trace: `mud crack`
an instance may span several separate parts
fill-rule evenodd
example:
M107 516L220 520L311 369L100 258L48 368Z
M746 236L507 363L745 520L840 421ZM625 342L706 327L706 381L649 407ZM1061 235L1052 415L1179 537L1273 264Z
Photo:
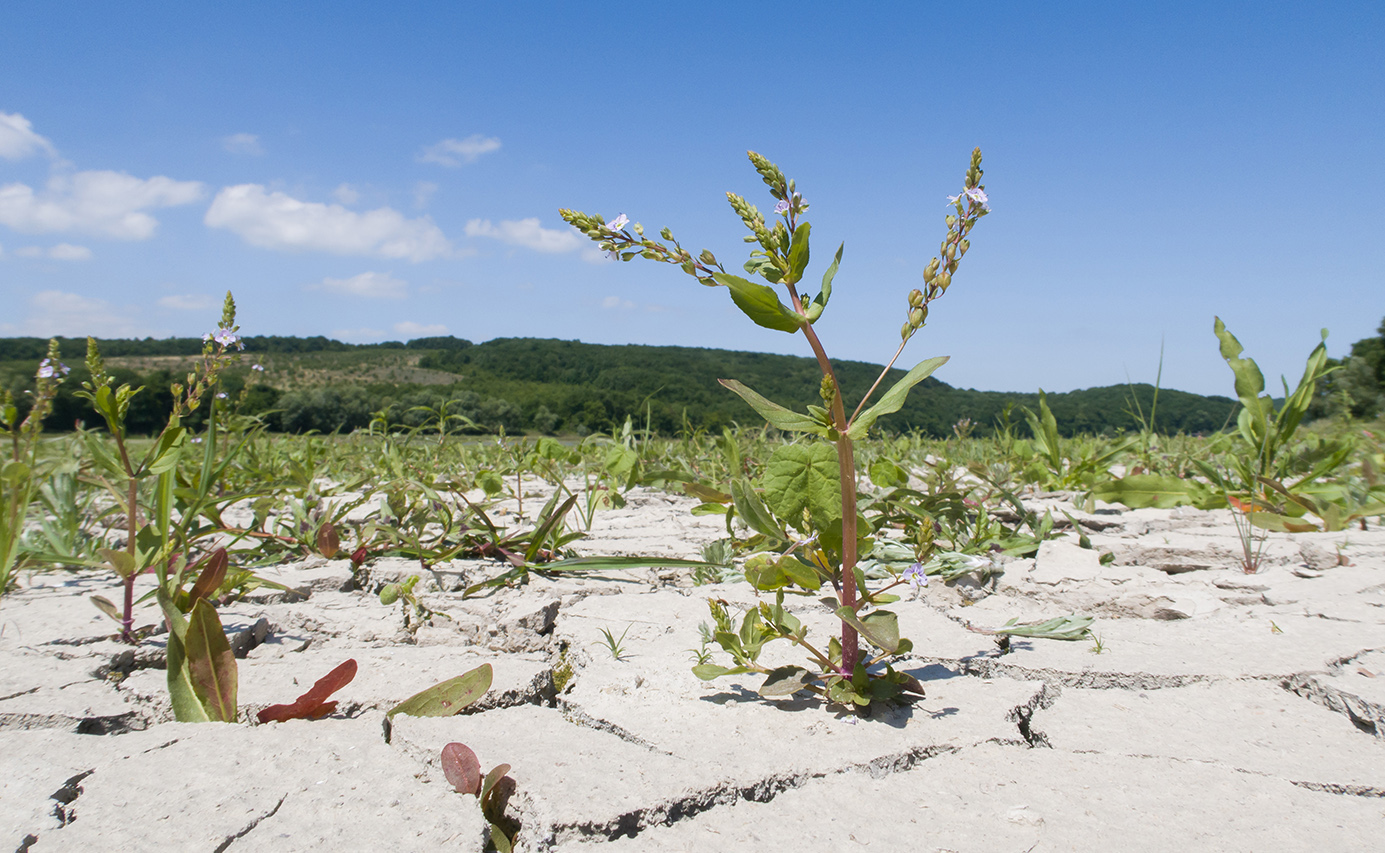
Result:
M236 833L227 837L214 849L213 853L224 853L234 842L250 833L263 821L275 815L287 798L286 793L275 805L271 810L257 817Z

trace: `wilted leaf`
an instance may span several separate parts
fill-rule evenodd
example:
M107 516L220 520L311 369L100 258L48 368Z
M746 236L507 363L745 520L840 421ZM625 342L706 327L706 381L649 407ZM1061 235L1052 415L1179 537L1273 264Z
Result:
M261 723L280 722L292 719L318 719L332 713L338 704L334 701L327 701L330 695L350 683L357 672L357 662L353 659L348 659L316 682L310 690L300 696L291 704L272 705L258 712L257 717Z
M816 680L816 676L808 670L802 667L790 665L772 670L758 691L761 696L766 698L792 695L802 690Z

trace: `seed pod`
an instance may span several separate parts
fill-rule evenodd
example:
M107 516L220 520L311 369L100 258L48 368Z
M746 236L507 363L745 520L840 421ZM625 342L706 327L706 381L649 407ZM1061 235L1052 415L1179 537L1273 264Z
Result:
M923 277L926 283L932 283L937 273L939 266L939 260L935 256L925 268L923 273Z
M914 308L921 306L924 301L922 291L915 289L909 293L908 300L910 306Z
M923 307L918 307L911 310L909 316L910 325L917 328L922 326L927 316L927 309Z
M956 224L958 220L956 215L948 215L946 218L946 224L949 229L953 228Z
M715 257L710 250L703 249L698 259L704 264L709 265L716 265L717 262Z
M969 240L963 239L960 244L958 253L959 257L965 254L969 249Z
M944 272L939 275L937 279L937 284L941 291L945 292L949 285L951 276L950 273Z
M955 244L949 243L943 247L943 254L947 259L948 261L952 261L956 255L956 248Z
M907 322L902 325L900 332L902 340L906 340L910 337L914 330L914 328Z

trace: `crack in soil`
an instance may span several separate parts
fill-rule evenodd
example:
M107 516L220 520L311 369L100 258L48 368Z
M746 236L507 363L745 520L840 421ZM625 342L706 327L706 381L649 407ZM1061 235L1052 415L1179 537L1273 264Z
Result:
M1385 707L1369 701L1320 681L1316 673L1298 673L1280 681L1280 686L1288 691L1346 716L1359 731L1380 738L1385 738Z
M1230 680L1226 677L1200 674L1172 675L1161 675L1139 672L1130 673L1090 671L1072 672L1043 668L1030 668L1004 662L996 657L970 657L958 659L910 656L910 660L939 665L955 670L964 675L988 679L1000 677L1016 680L1028 680L1041 681L1052 687L1065 687L1099 689L1147 690L1184 687L1190 684Z
M287 798L287 794L284 794L271 810L255 818L248 824L236 833L227 837L214 849L213 853L223 853L237 840L245 836L252 831L263 821L275 815Z
M658 748L646 740L616 724L609 721L591 716L574 704L560 698L556 704L564 719L571 724L611 734L622 740L654 753L673 756L674 753Z
M672 801L630 811L602 823L573 823L551 825L545 833L546 837L535 841L535 850L548 850L554 845L583 840L633 838L647 828L671 825L717 807L744 801L767 803L785 791L802 787L815 780L848 773L865 773L875 778L906 771L933 757L959 752L964 748L947 744L920 747L827 771L770 776L750 783L728 783L692 792Z
M70 807L84 791L80 784L83 780L95 772L94 768L70 777L59 789L49 797L57 802L52 813L62 827L76 820L76 813Z

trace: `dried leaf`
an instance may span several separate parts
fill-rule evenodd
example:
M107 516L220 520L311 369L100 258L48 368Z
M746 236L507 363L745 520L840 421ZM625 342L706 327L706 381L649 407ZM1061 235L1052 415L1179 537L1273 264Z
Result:
M357 672L357 662L353 659L348 659L316 682L310 690L300 696L291 704L272 705L258 712L257 717L261 723L280 722L292 719L319 719L333 712L338 704L334 701L326 701L330 695L350 683Z

